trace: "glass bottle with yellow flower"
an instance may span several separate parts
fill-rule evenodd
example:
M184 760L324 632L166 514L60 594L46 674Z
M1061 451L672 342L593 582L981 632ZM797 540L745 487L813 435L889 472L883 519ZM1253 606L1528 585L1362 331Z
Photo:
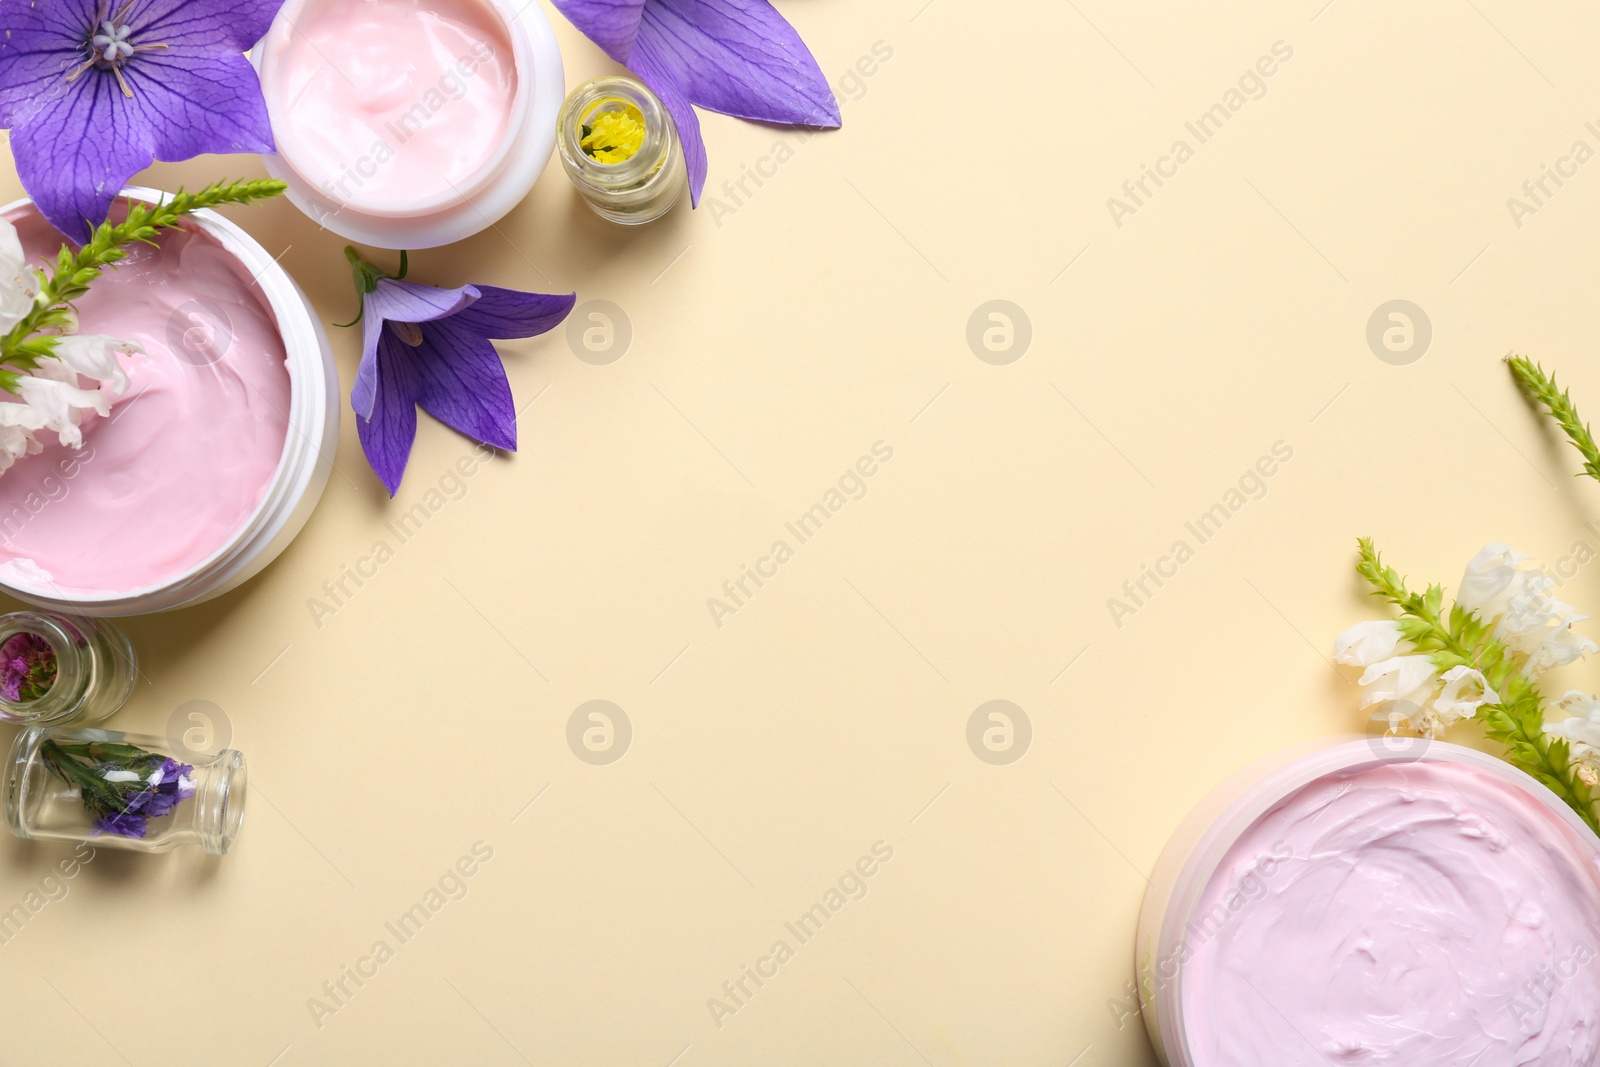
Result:
M644 84L627 77L603 77L580 86L567 99L558 118L558 145L565 170L593 210L604 218L625 225L643 224L662 216L676 204L686 186L686 171L675 127L659 99Z

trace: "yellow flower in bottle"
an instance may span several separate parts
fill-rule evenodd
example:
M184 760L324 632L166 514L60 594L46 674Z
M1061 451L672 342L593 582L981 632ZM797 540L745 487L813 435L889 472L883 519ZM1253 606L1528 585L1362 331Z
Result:
M642 147L646 132L644 118L640 110L631 103L617 98L609 98L597 102L583 119L580 146L587 155L601 163L620 163L632 157Z

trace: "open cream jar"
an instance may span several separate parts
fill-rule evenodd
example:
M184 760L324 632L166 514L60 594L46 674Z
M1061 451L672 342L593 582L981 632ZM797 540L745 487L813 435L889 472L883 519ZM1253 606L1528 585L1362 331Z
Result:
M287 0L254 55L279 154L264 158L269 172L287 182L289 198L320 225L349 239L379 247L416 249L453 243L492 225L526 197L554 149L556 117L564 94L564 72L553 32L538 4L509 0Z
M337 441L339 388L328 341L309 303L274 257L232 222L210 211L199 211L103 275L76 304L81 332L135 340L145 351L122 358L131 383L106 416L85 418L80 450L49 441L41 453L22 457L0 477L0 590L28 603L73 614L109 616L164 610L211 599L251 577L275 557L304 525L327 482ZM24 200L0 209L15 224L30 259L54 255L62 240ZM132 187L123 197L157 203L167 194Z
M1575 1067L1600 1058L1600 839L1546 787L1501 760L1462 746L1418 740L1409 752L1387 752L1379 739L1290 749L1244 770L1209 796L1181 826L1159 861L1141 912L1135 961L1144 1020L1162 1062L1171 1067L1321 1067L1327 1064L1390 1064L1418 1067Z

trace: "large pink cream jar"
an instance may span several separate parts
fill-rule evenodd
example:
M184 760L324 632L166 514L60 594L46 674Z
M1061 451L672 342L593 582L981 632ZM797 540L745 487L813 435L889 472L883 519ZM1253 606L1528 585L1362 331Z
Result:
M256 574L286 546L307 520L328 479L337 436L339 385L327 339L306 298L267 250L216 212L199 211L107 271L75 305L81 332L135 341L143 350L120 357L131 383L104 418L90 413L80 427L84 444L78 449L45 437L43 452L22 457L0 476L0 591L37 606L86 615L128 615L180 607L218 596ZM34 261L53 257L62 241L24 199L0 210L17 228L25 250ZM128 188L126 198L158 203L166 193Z
M492 225L526 197L554 149L556 119L565 91L563 67L554 34L538 3L521 0L286 0L254 54L278 152L265 158L269 171L289 184L288 197L320 225L350 239L379 247L415 249L453 243Z
M1583 1067L1600 1063L1600 839L1546 787L1498 758L1444 742L1423 743L1402 754L1362 739L1283 752L1241 772L1206 799L1182 825L1157 865L1141 914L1135 960L1143 1015L1157 1053L1168 1067Z

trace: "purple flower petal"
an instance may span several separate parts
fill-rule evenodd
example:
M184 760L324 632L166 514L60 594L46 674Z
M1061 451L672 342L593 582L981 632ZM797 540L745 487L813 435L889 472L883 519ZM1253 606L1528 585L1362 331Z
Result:
M275 144L256 72L243 54L198 52L177 49L140 55L125 68L125 77L145 113L160 116L155 128L155 157L171 162L182 161L200 154L234 152L274 153Z
M63 0L57 3L41 4L26 0L0 0L0 89L0 125L11 127L24 123L45 102L69 89L65 77L83 62L82 42L74 44L74 38L94 18L96 0Z
M356 417L358 436L368 461L392 497L398 489L415 437L418 376L413 363L412 348L385 330L377 342L373 363L377 389L371 417Z
M143 838L147 832L147 820L141 815L130 812L121 812L100 816L94 823L95 830L112 835L133 838Z
M78 241L107 216L111 203L132 176L153 160L153 123L137 101L123 98L113 78L89 72L73 84L76 90L50 101L23 126L13 131L12 148L19 177L45 218L62 233ZM93 131L92 137L78 131Z
M376 289L366 297L366 308L369 315L374 313L385 320L417 323L431 321L455 314L478 298L479 290L470 284L452 290L386 278L378 281Z
M697 206L707 177L708 159L698 117L688 98L679 90L673 71L660 66L653 49L639 48L630 62L631 68L661 100L674 122L685 157L692 206Z
M830 128L840 126L840 109L813 56L792 26L765 0L650 0L644 11L634 56L648 52L659 73L670 75L693 104L728 115L753 120Z
M360 418L373 419L380 374L377 354L384 321L417 323L431 321L456 313L478 298L478 290L471 285L451 290L390 279L379 279L376 290L363 297L363 353L351 391L352 408Z
M482 337L504 339L532 337L546 332L564 320L574 305L576 294L550 295L531 293L491 286L476 286L480 298L453 317L453 323Z
M509 385L500 356L486 337L467 326L457 317L430 323L423 328L423 343L411 351L411 361L417 372L419 405L438 420L479 441L512 452L516 447L516 414Z
M183 45L205 45L215 52L246 53L266 33L284 0L143 0L132 12L130 20L135 41L143 39L165 43L174 48Z
M556 7L586 36L597 44L615 61L626 64L633 50L646 0L552 0Z

